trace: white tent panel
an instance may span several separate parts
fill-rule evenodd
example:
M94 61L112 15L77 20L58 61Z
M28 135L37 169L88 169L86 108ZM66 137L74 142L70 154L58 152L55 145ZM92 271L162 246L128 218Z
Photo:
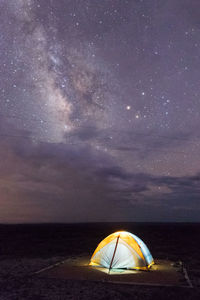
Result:
M116 250L115 255L114 254L115 249L117 240L117 238L112 241L104 246L103 248L98 251L94 257L95 262L101 266L108 268L113 267L111 268L134 268L140 266L140 267L145 266L144 262L136 252L125 242L121 239L119 238ZM112 267L111 265L111 260L112 262ZM113 262L112 260L113 257Z
M153 261L153 258L149 250L146 245L140 238L135 235L131 233L129 233L136 241L139 245L141 248L141 250L143 254L148 265Z

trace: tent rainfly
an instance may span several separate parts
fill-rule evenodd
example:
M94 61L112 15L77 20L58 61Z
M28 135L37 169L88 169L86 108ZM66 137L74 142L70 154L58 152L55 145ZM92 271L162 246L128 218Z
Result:
M90 266L103 267L110 269L129 269L148 270L153 263L154 263L153 258L149 250L143 241L135 235L131 233L124 231L120 231L112 234L108 236L103 240L99 244L93 254L90 261Z

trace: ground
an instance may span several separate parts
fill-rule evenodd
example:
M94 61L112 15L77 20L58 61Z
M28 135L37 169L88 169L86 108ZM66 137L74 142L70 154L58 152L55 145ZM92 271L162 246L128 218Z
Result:
M200 224L158 224L136 223L100 223L98 224L59 224L27 225L0 225L0 300L19 299L19 300L34 299L62 300L63 299L142 299L180 299L184 300L193 299L200 299L200 261L199 257L200 235ZM69 258L71 259L83 256L90 256L99 242L109 234L118 230L127 230L139 236L148 246L154 258L161 259L168 259L174 261L183 261L194 288L167 287L148 287L116 284L101 282L84 281L74 280L67 280L41 277L33 275L35 271L39 270L59 261Z

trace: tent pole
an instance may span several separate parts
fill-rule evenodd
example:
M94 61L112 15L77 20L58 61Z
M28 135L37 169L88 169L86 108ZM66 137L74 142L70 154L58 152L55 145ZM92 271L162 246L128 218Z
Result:
M109 272L107 273L110 273L110 269L112 268L112 265L116 251L119 239L120 235L117 237L117 239L115 247L112 258L109 268Z

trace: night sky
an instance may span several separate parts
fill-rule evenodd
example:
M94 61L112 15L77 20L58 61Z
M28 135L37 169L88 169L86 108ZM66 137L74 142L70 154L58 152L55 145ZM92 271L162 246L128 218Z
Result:
M200 221L200 8L200 0L0 0L0 182L0 223L43 222L127 221Z

